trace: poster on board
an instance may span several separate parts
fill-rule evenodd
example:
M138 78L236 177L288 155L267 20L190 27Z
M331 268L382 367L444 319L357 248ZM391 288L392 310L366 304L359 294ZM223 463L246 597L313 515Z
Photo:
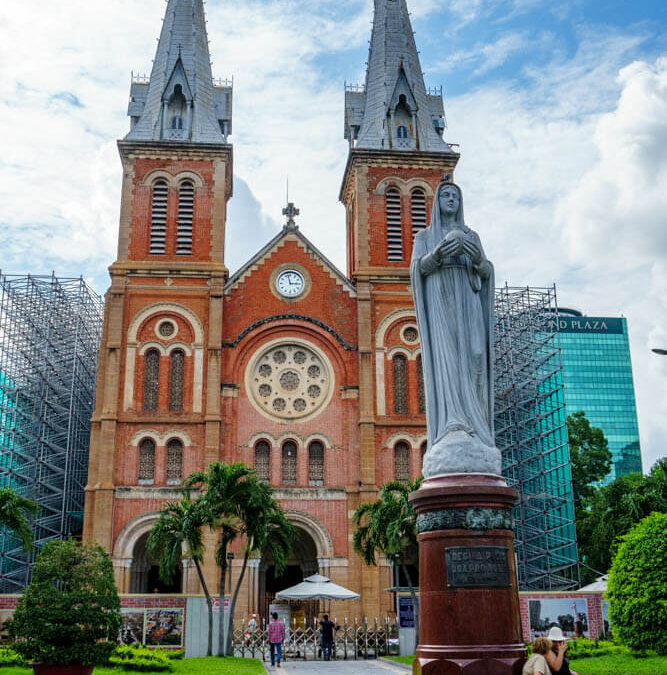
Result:
M119 643L126 645L139 645L143 644L144 636L144 628L145 610L129 609L121 609L121 627L119 633Z
M145 642L146 646L174 647L182 647L183 643L183 629L184 609L150 609L146 611L145 636Z
M529 600L529 606L530 626L532 639L539 636L546 636L552 626L559 626L566 637L572 638L589 636L587 603L585 598L542 598Z

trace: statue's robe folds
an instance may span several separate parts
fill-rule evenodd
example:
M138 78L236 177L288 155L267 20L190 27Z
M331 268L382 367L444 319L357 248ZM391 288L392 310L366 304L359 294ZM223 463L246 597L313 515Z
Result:
M500 473L500 453L495 447L493 424L493 336L494 278L493 265L485 258L478 234L461 224L466 239L475 243L482 252L482 262L475 266L467 255L451 256L438 263L432 253L450 230L442 227L437 194L430 227L418 234L415 240L411 270L412 284L421 342L428 432L428 448L424 463L424 477L450 473Z

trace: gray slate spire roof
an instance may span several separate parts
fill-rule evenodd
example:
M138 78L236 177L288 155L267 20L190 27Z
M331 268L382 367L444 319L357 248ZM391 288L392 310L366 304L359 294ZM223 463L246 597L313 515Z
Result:
M375 0L375 11L368 63L365 90L348 86L346 94L345 136L353 147L360 149L411 150L451 153L453 149L441 138L445 127L442 93L427 92L411 25L406 0Z
M226 143L231 130L232 106L232 82L213 83L203 0L169 0L150 79L133 77L128 115L132 118L131 130L125 140L148 141L181 141L199 143Z

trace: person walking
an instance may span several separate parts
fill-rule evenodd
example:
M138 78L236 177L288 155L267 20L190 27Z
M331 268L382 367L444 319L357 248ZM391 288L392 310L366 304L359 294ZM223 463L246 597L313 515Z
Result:
M268 628L268 638L270 649L271 665L280 668L280 664L282 656L282 645L285 635L285 628L282 622L278 620L278 614L274 612Z
M323 619L319 622L320 624L321 642L322 656L324 660L331 660L332 650L334 639L334 633L335 627L334 623L329 620L328 614L324 614Z

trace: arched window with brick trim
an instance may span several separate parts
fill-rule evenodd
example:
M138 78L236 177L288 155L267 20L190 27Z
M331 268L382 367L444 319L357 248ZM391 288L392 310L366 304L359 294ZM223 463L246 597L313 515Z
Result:
M139 484L153 484L155 476L155 442L151 439L143 439L139 446L139 456L138 479Z
M392 187L386 190L386 206L387 240L387 253L389 261L403 261L402 223L401 210L401 197L400 192L396 187Z
M165 253L166 249L167 216L168 206L168 183L164 180L157 180L152 187L151 221L150 240L150 254L160 255Z
M393 359L393 378L394 400L394 414L408 414L407 389L407 360L405 356L401 354L397 354Z
M180 484L182 480L183 445L179 439L178 439L171 439L168 443L167 447L166 470L166 480L168 485L173 485Z
M283 444L282 451L282 484L290 486L297 484L297 445L292 441L288 441Z
M193 235L194 197L195 195L193 182L189 181L183 181L179 188L177 234L176 251L177 255L192 255Z
M151 412L157 410L158 400L159 371L160 369L160 352L156 349L150 349L145 355L144 392L143 410Z
M324 486L324 460L325 456L324 449L324 445L319 441L312 441L309 446L309 486Z
M424 384L423 368L422 361L422 357L420 353L416 358L417 374L418 396L418 412L425 415L426 409L425 393Z
M255 444L254 453L254 466L258 479L268 482L270 481L270 446L268 442L264 440L260 440Z
M183 408L184 373L185 365L185 353L181 350L174 350L170 356L170 371L169 394L169 409L173 412L181 412Z
M410 446L405 441L399 441L394 447L394 470L395 480L406 483L410 480Z
M418 188L411 191L411 223L413 239L417 234L420 231L426 228L427 223L426 218L426 198L425 193L422 189Z

